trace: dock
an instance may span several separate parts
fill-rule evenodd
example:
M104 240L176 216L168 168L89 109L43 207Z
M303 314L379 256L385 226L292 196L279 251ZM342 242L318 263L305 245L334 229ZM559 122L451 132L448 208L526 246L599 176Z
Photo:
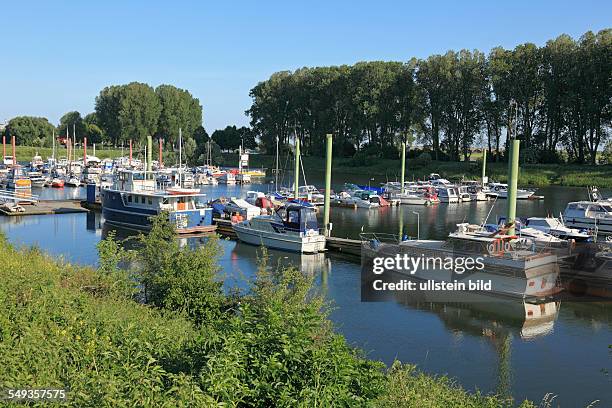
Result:
M36 203L19 204L19 208L24 210L22 211L11 211L5 207L0 206L0 214L7 216L18 216L41 215L63 214L88 212L88 210L82 207L80 200L40 200Z

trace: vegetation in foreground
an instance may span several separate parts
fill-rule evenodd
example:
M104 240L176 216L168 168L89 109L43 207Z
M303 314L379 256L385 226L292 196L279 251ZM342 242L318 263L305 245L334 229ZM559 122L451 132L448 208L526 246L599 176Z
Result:
M556 164L521 164L519 176L519 185L540 187L554 185L586 187L595 185L601 188L612 188L612 165L600 165L596 166L584 165ZM399 160L372 158L357 161L353 159L334 158L332 170L335 183L348 182L352 181L357 173L365 178L374 177L373 186L383 182L399 180L401 165ZM428 154L422 154L417 157L407 157L406 172L407 180L413 180L423 179L431 173L438 173L454 182L463 178L475 180L481 177L482 161L463 162L433 161ZM490 181L507 182L507 172L508 168L506 162L487 162L486 171ZM307 175L322 173L325 167L325 159L317 157L302 157L303 163ZM251 155L249 164L254 168L264 167L268 169L270 174L275 165L275 157L268 155ZM225 154L224 163L237 163L237 155ZM280 168L286 172L291 172L290 165L286 166L285 159L281 159Z
M327 317L325 302L312 289L310 278L293 269L273 270L262 262L257 277L246 292L224 293L218 271L218 243L213 239L199 248L180 248L165 220L158 219L152 232L139 238L134 252L128 253L110 236L99 244L100 262L97 270L53 259L36 248L16 249L0 236L0 355L4 356L0 370L0 388L15 387L68 388L68 406L281 406L494 407L511 405L511 401L466 392L443 378L436 378L419 373L414 367L396 364L387 372L382 363L368 360L358 351L349 347L343 337L335 333ZM534 407L530 402L524 402L521 407ZM128 269L121 268L127 263L133 265Z

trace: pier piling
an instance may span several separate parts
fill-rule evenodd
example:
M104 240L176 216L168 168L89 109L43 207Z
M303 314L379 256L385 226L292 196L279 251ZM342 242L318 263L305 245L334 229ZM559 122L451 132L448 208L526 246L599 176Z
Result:
M401 191L400 189L402 196L404 193L405 171L405 167L406 147L406 143L404 140L402 143L401 164Z
M295 168L294 191L294 198L297 200L299 197L298 188L299 190L299 180L300 158L300 143L299 139L296 133L295 150Z
M507 223L514 223L516 216L517 185L518 181L519 165L519 160L520 140L513 139L510 144L510 149L508 161L508 186L507 209ZM513 225L508 232L509 235L514 235L515 231L515 227Z
M324 234L327 238L331 232L329 223L330 217L330 205L331 183L332 155L332 134L326 134L326 162L325 185L324 208Z

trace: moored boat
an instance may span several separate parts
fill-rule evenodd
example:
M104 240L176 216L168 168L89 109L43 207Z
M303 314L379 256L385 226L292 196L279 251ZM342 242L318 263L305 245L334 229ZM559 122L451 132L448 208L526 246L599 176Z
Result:
M254 245L262 245L266 247L302 253L317 253L325 250L325 236L319 233L315 210L311 207L307 207L297 204L290 204L271 215L260 215L248 220L233 224L233 228L240 241Z

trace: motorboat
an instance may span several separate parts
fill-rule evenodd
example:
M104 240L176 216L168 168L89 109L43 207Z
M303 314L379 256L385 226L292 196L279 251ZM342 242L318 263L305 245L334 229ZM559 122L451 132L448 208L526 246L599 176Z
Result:
M324 195L313 185L304 185L298 187L298 196L302 199L316 205L324 205Z
M171 194L167 191L156 188L156 182L150 175L140 171L128 170L120 170L112 186L108 188L101 188L102 215L107 223L130 229L147 230L151 229L151 217L156 216L162 213L167 213L170 221L175 227L176 232L180 234L189 233L201 233L214 231L217 227L212 224L212 208L208 207L204 201L205 194L185 192Z
M273 215L260 215L248 220L233 224L233 228L239 240L249 244L263 246L270 248L302 253L318 253L325 250L326 238L319 232L315 209L292 203L278 210Z
M64 184L65 186L74 187L79 187L81 184L80 180L75 174L71 174L69 175L64 177Z
M368 192L361 190L356 190L349 194L348 192L344 191L338 194L336 199L338 203L343 206L347 206L352 207L369 209L376 208L380 207L380 197L376 195L371 194Z
M235 185L237 181L236 182L236 177L234 173L228 172L224 172L218 179L220 184L233 185Z
M255 205L257 199L261 197L265 197L265 193L258 191L247 191L245 198L245 201L251 205Z
M441 203L459 203L459 196L456 187L452 186L440 186L436 188L437 195Z
M457 192L459 199L459 201L464 202L469 202L474 200L472 200L472 196L468 191L468 187L466 186L460 186L457 188Z
M31 189L32 185L30 178L27 175L22 167L17 165L11 167L5 179L6 188L12 190L24 190Z
M490 183L489 188L490 192L495 194L495 197L503 199L508 199L508 185L504 183ZM533 191L521 189L517 189L517 193L516 198L517 200L530 199L534 195Z
M261 208L247 202L246 200L238 198L230 198L225 205L225 212L231 215L232 214L237 213L245 220L249 220L254 217L261 214L262 209Z
M30 168L36 171L37 171L41 170L45 163L42 158L37 152L30 163Z
M59 177L53 177L51 180L51 187L54 188L63 188L65 184L64 179Z
M525 220L524 226L532 228L565 240L573 240L577 242L585 241L590 239L590 235L587 233L575 228L570 228L565 225L562 220L552 217L530 217Z
M475 181L466 181L461 188L470 195L470 201L488 201L489 197L486 192L480 184L479 182Z
M396 266L391 266L390 271L428 281L427 285L439 283L456 285L463 283L466 287L472 282L489 282L491 286L484 292L496 295L528 299L539 299L558 292L557 280L559 276L558 256L550 251L538 249L528 240L502 233L483 233L481 227L463 223L457 225L457 230L449 234L446 240L402 240L381 237L382 234L370 233L362 233L362 262L366 265L372 263L375 258L392 258L401 257L420 261L415 268L409 270ZM366 273L365 277L362 273L362 295L365 286L386 279L387 274ZM467 260L471 260L472 268L466 269Z
M593 230L596 233L612 234L612 202L602 201L595 202L587 201L577 201L568 203L563 214L563 219L566 226L572 228Z
M30 178L31 186L37 188L44 187L47 182L47 180L40 171L32 171L28 173L28 177Z

